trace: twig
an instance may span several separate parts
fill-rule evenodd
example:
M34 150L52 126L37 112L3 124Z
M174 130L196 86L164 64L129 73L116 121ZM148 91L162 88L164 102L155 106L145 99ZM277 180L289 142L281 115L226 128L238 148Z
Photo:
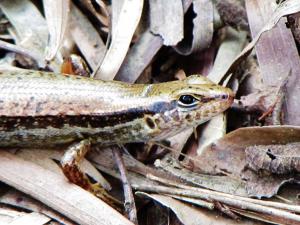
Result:
M158 177L156 177L150 174L146 176L151 179L170 186L170 185L176 187L187 190L201 193L201 196L209 194L210 195L215 195L220 197L220 198L224 197L229 198L233 198L238 200L252 203L264 206L277 208L279 209L291 211L296 213L300 213L300 206L270 201L266 201L255 199L248 198L246 197L236 196L229 194L200 188L189 186L178 183L173 182L173 181Z
M127 173L126 170L122 156L122 152L121 152L119 147L115 146L113 146L112 149L115 161L119 169L123 186L125 202L124 205L126 214L127 213L129 220L135 224L138 224L137 217L137 213L134 198L131 186L127 177Z
M224 204L235 207L241 209L248 210L265 214L272 216L276 215L277 216L285 219L289 221L296 221L300 223L300 216L293 213L278 209L261 205L255 203L244 201L232 195L227 196L219 192L207 190L198 189L197 191L184 189L172 188L159 185L153 186L135 184L133 186L136 190L143 191L153 192L157 193L172 194L203 199L209 201L218 201ZM285 203L281 205L286 205Z
M217 209L226 215L235 220L239 220L241 218L232 211L231 210L230 208L225 205L220 203L221 202L215 201L214 202L215 208Z
M186 197L175 195L166 195L168 196L179 200L193 204L201 207L206 208L210 210L213 210L215 207L214 203L213 203L206 201L198 199Z

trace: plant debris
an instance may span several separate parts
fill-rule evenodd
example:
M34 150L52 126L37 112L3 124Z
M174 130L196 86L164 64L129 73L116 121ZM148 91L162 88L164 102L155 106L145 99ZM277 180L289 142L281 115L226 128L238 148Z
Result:
M81 188L67 181L62 172L59 163L65 149L44 147L37 149L0 149L0 224L194 224L300 224L300 205L299 196L300 174L300 57L300 2L296 0L241 0L173 0L157 1L121 0L117 1L95 0L38 1L34 0L1 0L0 5L0 71L25 69L77 75L104 80L115 80L130 83L157 83L174 80L182 80L193 74L202 74L214 82L231 88L235 93L235 101L230 109L198 127L192 127L166 140L146 143L131 143L124 146L95 146L82 163L81 168L95 187L100 184L114 198L124 203L124 210L120 212Z

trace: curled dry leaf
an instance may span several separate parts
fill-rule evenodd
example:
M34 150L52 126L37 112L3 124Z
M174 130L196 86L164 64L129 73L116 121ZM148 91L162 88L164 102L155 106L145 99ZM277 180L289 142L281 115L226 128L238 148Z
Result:
M299 179L291 174L288 176L269 176L257 174L248 168L246 158L245 149L250 146L259 145L282 144L286 144L294 142L299 142L300 138L300 128L296 126L271 126L267 127L257 127L241 128L230 133L206 147L202 154L194 159L194 170L198 170L210 174L218 174L223 173L240 180L244 180L246 185L247 191L249 196L264 197L262 196L270 197L277 193L280 186L287 181Z
M28 55L32 55L39 65L39 67L44 68L45 66L44 52L46 47L48 32L47 25L45 20L41 13L38 9L31 1L27 0L5 0L0 2L1 9L10 22L16 30L16 34L14 37L17 46L21 46L21 50L27 49L31 53L27 53ZM59 64L59 60L54 60L47 66L55 72L59 72L60 68Z
M143 6L143 1L139 0L125 0L122 7L121 11L118 17L118 21L117 26L112 37L111 43L102 62L98 71L94 74L96 79L109 80L113 80L121 65L126 55L134 33L139 22L141 17Z
M45 15L48 27L49 33L49 39L48 44L46 48L46 60L50 60L49 61L53 59L57 53L63 41L63 38L67 27L68 17L70 9L70 0L58 0L50 1L44 0L43 3Z

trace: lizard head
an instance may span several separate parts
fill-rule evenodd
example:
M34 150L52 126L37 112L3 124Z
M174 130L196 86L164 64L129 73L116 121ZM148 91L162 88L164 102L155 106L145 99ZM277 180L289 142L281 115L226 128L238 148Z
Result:
M152 120L155 124L160 134L156 134L155 138L157 140L172 136L177 133L189 127L195 127L204 122L221 113L232 105L234 98L234 94L232 90L214 83L205 77L197 75L193 75L181 81L176 81L158 84L153 91L154 95L159 95L163 101L159 104L156 105L157 113L153 116ZM155 93L157 89L160 93L159 94Z

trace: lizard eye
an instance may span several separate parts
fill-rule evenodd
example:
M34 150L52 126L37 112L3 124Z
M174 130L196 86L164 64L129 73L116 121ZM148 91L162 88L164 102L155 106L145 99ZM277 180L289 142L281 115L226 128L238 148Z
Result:
M194 106L197 101L198 101L194 96L190 95L182 95L181 97L180 95L179 101L178 103L182 106L188 107L190 106Z

